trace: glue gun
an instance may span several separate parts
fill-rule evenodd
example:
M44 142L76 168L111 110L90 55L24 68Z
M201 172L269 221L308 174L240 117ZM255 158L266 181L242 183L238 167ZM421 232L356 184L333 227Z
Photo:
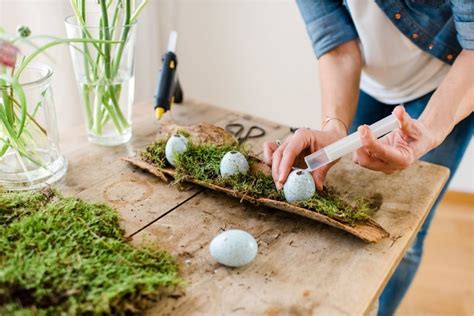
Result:
M173 30L170 34L167 51L162 58L162 67L160 71L154 105L155 115L158 120L162 117L164 113L170 110L174 102L181 103L183 98L183 92L180 85L179 80L177 80L176 72L177 68L177 57L175 52L177 40L177 32Z

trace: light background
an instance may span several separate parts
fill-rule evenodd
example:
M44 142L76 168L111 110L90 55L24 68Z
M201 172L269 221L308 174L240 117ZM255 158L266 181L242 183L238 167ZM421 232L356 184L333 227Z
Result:
M136 101L150 100L154 94L157 76L160 66L160 61L170 29L176 29L179 34L178 44L179 74L186 96L227 108L248 113L293 126L319 127L320 117L320 103L319 80L317 73L317 63L296 5L293 0L151 0L140 19L136 51ZM72 13L68 0L0 0L0 26L12 31L20 24L28 25L35 34L65 36L63 18ZM49 52L54 58L53 68L55 72L53 86L61 131L82 122L82 113L78 106L79 98L74 79L68 47L58 47ZM451 186L455 190L474 192L474 147L472 143Z

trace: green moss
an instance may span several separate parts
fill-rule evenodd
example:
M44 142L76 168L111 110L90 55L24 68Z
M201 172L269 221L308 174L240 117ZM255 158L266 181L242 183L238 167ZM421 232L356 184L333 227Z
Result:
M358 198L352 203L343 198L333 189L325 187L325 191L321 192L316 191L315 195L311 199L298 203L298 205L312 210L316 210L321 213L332 218L352 224L370 218L370 214L376 210L370 207L369 201L362 198Z
M175 162L176 160L176 180L181 181L187 178L191 178L203 181L213 181L219 178L220 170L220 163L224 155L228 152L233 150L240 151L247 156L246 152L237 146L231 145L223 145L219 146L211 145L204 145L202 144L198 145L189 143L187 149L184 153L176 155Z
M177 265L173 257L166 252L143 248L139 249L127 244L119 224L117 213L107 205L90 203L71 197L59 197L49 191L39 193L0 193L0 211L2 218L7 218L0 228L0 314L28 315L91 314L124 314L137 313L165 289L180 284ZM5 213L18 215L4 217Z
M186 130L183 130L181 129L177 131L177 134L181 135L187 138L188 138L192 135Z
M54 195L54 192L50 191L40 192L19 192L15 193L11 192L0 192L0 225L4 226L10 223L21 216L25 216L44 206ZM50 192L49 195L45 193Z
M283 192L277 190L272 177L259 172L246 175L238 175L224 178L220 177L220 162L223 156L228 152L232 150L237 150L241 152L249 159L249 164L253 163L250 159L247 150L238 146L226 145L221 146L211 145L198 145L190 143L186 152L176 155L176 182L184 181L188 179L195 179L229 188L255 198L267 198L279 201L285 201ZM367 220L374 211L380 206L367 199L359 198L349 200L333 189L329 188L325 188L324 192L316 192L312 198L306 201L298 203L297 205L320 213L345 223L353 224L357 222ZM161 161L164 156L163 140L162 143L155 143L146 148L142 157L155 156L145 159L152 164L154 160Z
M255 174L251 174L243 175L241 174L223 178L219 177L213 182L219 185L235 190L249 196L256 198L260 198L264 197L270 199L281 201L285 200L284 199L283 191L277 191L272 177L266 175L261 172L256 172Z
M166 158L165 153L166 142L162 141L157 141L150 145L145 148L145 150L140 153L141 158L146 161L157 166L157 167L162 168L166 167L168 163L167 162Z

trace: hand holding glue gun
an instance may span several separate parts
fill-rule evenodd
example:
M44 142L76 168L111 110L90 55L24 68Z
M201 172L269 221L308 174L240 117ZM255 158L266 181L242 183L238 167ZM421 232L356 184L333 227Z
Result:
M264 161L272 167L272 174L278 189L282 188L294 164L304 158L309 170L312 174L318 190L322 190L325 178L328 171L337 161L341 157L353 151L353 161L366 168L390 174L396 171L406 169L420 157L434 147L434 138L430 136L428 129L421 121L412 119L405 111L404 106L397 106L391 115L384 119L370 126L364 125L360 126L356 132L346 137L343 132L329 129L323 130L298 129L295 134L290 136L279 146L271 141L264 144Z

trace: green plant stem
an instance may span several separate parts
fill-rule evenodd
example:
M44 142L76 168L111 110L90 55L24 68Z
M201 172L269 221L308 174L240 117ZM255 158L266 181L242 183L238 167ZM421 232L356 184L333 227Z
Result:
M84 84L82 89L85 106L86 114L87 126L90 130L92 128L93 124L92 110L90 102L89 93L90 93L88 84Z
M85 21L81 16L78 9L78 5L76 1L74 0L70 0L71 5L73 9L75 15L78 20L80 25L82 29L85 33L88 38L88 39L92 45L96 48L98 53L103 56L104 55L100 48L97 41L96 43L90 33L87 29Z
M39 48L34 52L27 57L25 59L21 64L15 74L14 78L18 80L19 77L28 64L41 53L50 48L61 44L74 43L104 43L113 44L122 43L119 41L111 41L97 40L77 38L73 38L71 39L67 39L57 40L44 45Z
M115 57L115 62L113 66L113 70L114 76L116 76L118 72L124 49L127 44L128 35L130 30L131 16L131 1L129 0L125 0L125 9L124 28L121 39L121 41L123 41L119 46L116 58Z
M128 123L121 110L120 107L119 103L117 99L117 95L120 95L121 87L120 89L121 85L119 84L115 85L111 85L110 88L109 95L110 93L110 98L112 102L114 109L118 116L118 119L122 125L123 128L127 128L129 124Z
M95 97L94 102L94 117L93 124L95 132L99 135L102 134L102 126L100 125L101 119L101 112L102 96L102 90L101 86L97 85L94 92Z
M101 16L102 26L101 31L103 32L104 40L110 40L110 34L107 9L106 0L100 0L101 9L102 13ZM110 80L111 79L110 50L110 45L106 43L104 43L104 66L105 74L106 78Z
M139 6L132 15L130 20L133 22L135 22L138 17L138 16L144 8L148 2L150 0L143 0L140 4Z
M87 56L91 56L88 48L88 44L84 43L83 44L83 59L85 70L86 80L90 83L91 79L88 65ZM81 8L80 13L83 20L86 21L86 0L80 0L81 2ZM81 30L83 39L85 36L86 38L86 33L82 30Z
M36 112L36 110L34 110L32 114L26 113L27 116L37 127L44 135L47 135L47 131L38 123L34 117ZM19 103L14 99L12 99L13 103L21 110L21 107Z
M121 133L131 125L125 116L123 111L120 107L120 97L122 90L121 84L115 84L121 82L121 78L116 78L119 76L121 62L126 48L129 43L130 31L139 14L147 4L148 0L141 1L136 9L131 0L98 0L101 15L100 24L99 37L101 41L95 62L92 62L90 58L84 61L85 73L86 76L92 78L94 85L102 85L103 89L89 88L83 87L82 92L85 104L87 120L93 119L93 129L95 133L103 131L103 128L107 122L111 121L116 128L117 132ZM79 23L82 28L87 28L85 22L86 0L70 0ZM118 29L119 24L124 24L118 45L112 51L112 42ZM90 33L83 31L82 37L89 40L91 37ZM90 96L91 93L98 93L100 89L100 98ZM104 82L99 81L102 69L105 78ZM94 105L86 104L87 100L94 100ZM105 117L103 109L109 114ZM101 104L95 103L101 99ZM90 116L88 108L92 109ZM123 19L121 19L121 12L123 12ZM110 9L110 15L108 9Z

